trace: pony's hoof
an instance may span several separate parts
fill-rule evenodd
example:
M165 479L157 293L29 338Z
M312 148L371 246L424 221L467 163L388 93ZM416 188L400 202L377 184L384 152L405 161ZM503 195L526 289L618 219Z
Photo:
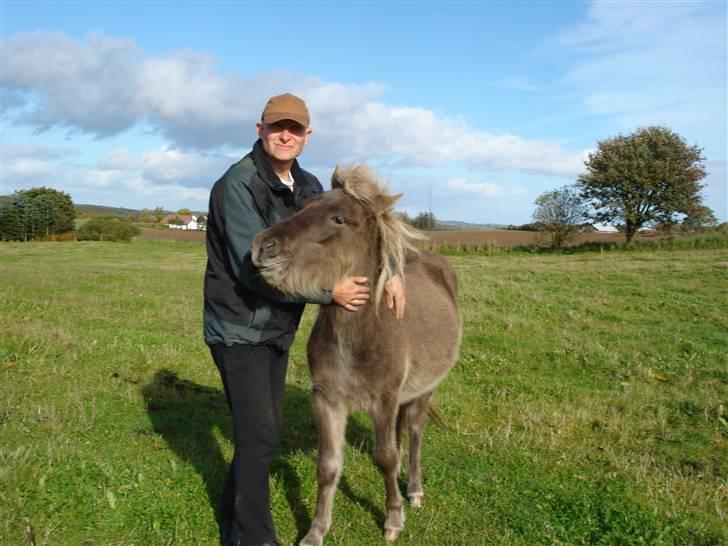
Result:
M401 535L401 530L391 529L386 529L384 533L384 537L387 542L393 542L397 540L398 540Z
M411 494L409 497L410 505L414 508L421 508L423 505L423 494Z

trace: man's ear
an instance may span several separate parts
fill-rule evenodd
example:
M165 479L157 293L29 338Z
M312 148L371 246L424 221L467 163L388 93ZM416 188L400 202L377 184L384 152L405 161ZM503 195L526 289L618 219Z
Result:
M262 122L258 121L260 122L256 122L256 130L259 137L260 137L264 127Z

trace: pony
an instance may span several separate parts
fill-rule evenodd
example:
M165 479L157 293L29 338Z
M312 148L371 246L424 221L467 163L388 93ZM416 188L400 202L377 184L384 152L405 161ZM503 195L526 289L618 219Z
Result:
M307 345L315 423L319 438L317 469L317 510L301 546L320 546L332 523L333 498L342 469L346 422L350 410L368 411L372 419L375 439L373 459L383 476L386 492L386 515L383 535L388 542L399 539L404 527L403 503L397 482L400 468L402 431L406 428L409 440L407 496L413 508L423 506L421 455L422 437L432 393L457 361L462 331L457 302L457 277L451 265L439 254L415 248L415 242L425 237L402 221L395 213L394 205L401 195L390 195L367 166L356 165L345 168L337 167L332 177L332 190L312 199L300 212L258 234L252 241L251 258L265 280L283 293L302 297L311 296L346 276L361 275L373 282L373 298L355 313L334 305L321 305ZM403 318L398 320L382 299L386 282L394 275L401 275L406 287L406 308Z

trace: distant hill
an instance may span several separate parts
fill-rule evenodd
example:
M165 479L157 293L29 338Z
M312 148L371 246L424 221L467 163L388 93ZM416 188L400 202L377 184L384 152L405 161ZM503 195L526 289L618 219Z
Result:
M506 227L504 224L479 224L456 221L437 220L438 230L455 231L480 230L485 230L502 229Z
M112 215L127 216L141 212L135 209L112 207L88 204L75 204L75 208L77 215Z
M128 216L142 212L137 209L122 208L88 204L75 204L75 207L77 215L111 215ZM176 213L176 211L163 210L163 214L167 215ZM207 214L206 212L200 211L192 211L193 215Z

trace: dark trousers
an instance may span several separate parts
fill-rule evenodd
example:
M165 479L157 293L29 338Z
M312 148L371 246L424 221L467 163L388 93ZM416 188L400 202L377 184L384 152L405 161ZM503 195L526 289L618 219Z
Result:
M270 508L269 487L270 467L278 445L282 427L282 405L289 351L283 351L271 346L238 344L228 347L223 344L211 345L212 356L220 372L233 420L234 455L224 487L220 506L222 543L238 546L256 546L267 543L275 543L276 536Z

